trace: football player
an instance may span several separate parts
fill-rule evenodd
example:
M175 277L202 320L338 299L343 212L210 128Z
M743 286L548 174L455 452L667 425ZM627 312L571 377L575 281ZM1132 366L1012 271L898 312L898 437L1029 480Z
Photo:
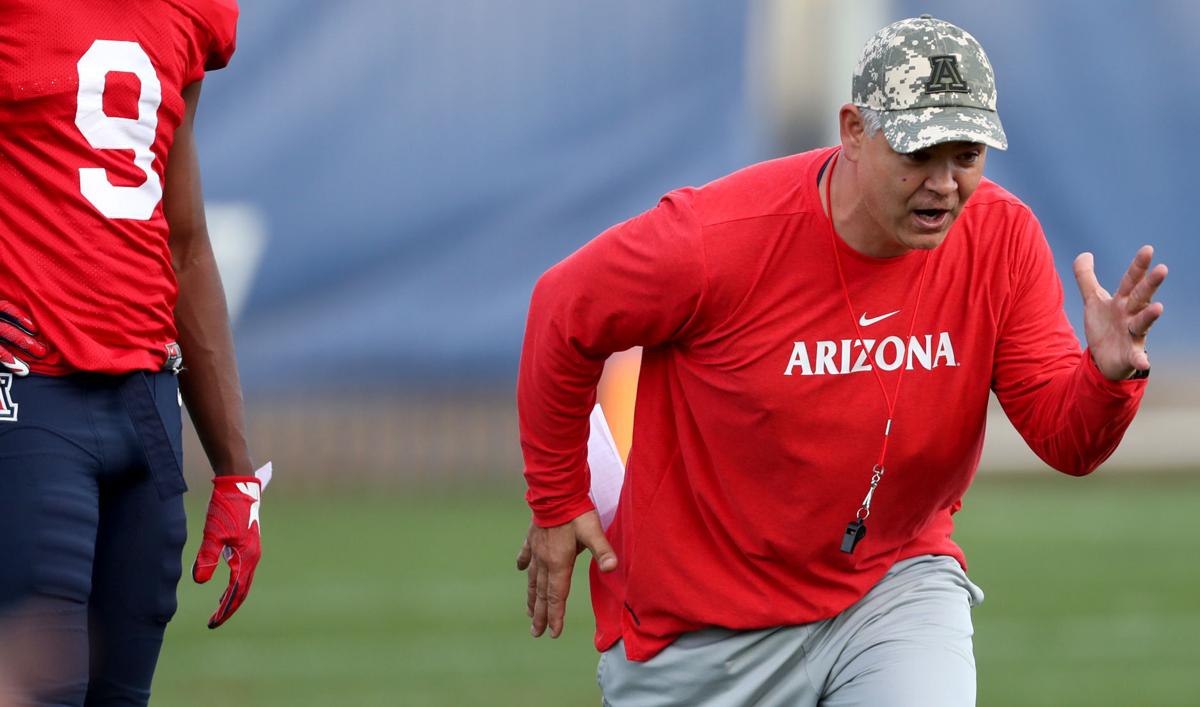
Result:
M203 543L192 570L195 581L208 581L224 554L230 568L229 583L208 626L215 628L228 620L247 596L260 555L258 512L261 486L245 439L241 393L224 296L206 229L193 127L203 76L226 65L234 51L237 10L235 0L63 0L52 2L0 0L0 234L0 480L0 614L34 645L52 646L53 660L27 671L15 671L36 705L145 705L167 621L173 616L186 531L182 496L181 405L185 402L215 474Z

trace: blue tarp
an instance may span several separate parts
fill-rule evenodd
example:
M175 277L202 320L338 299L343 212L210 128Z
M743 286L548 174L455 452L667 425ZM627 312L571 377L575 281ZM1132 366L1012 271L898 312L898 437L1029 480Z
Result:
M509 382L514 379L528 298L537 275L607 226L652 206L659 195L682 184L706 182L745 163L749 136L744 96L745 16L741 4L626 0L586 3L531 0L520 2L303 2L275 0L243 3L238 52L229 69L208 79L198 119L207 197L256 203L265 210L272 240L236 334L244 380L249 388L329 387L338 385Z

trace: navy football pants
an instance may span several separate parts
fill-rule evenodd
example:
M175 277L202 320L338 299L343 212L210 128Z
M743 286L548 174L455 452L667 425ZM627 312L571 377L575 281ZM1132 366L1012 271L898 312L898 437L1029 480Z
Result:
M147 704L164 630L176 609L176 591L186 530L179 463L170 468L173 478L164 479L161 463L152 473L140 427L121 388L126 378L83 374L58 378L33 375L19 379L0 373L0 387L7 383L6 414L0 416L0 628L14 635L0 637L11 648L17 635L25 655L17 680L33 693L36 705L130 706ZM176 378L169 373L135 374L146 405L141 419L157 410L171 454L181 463L181 415Z

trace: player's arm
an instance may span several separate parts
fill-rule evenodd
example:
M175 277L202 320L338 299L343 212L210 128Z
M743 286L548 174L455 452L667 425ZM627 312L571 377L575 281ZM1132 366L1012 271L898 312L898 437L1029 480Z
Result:
M225 296L207 230L193 125L201 84L197 81L183 90L186 107L183 121L176 131L165 178L164 211L170 230L169 242L178 288L175 318L186 367L179 379L184 401L215 475L251 475L254 469L246 438L242 396Z
M686 193L676 193L663 200L658 207L607 231L543 275L532 294L518 380L518 410L528 492L526 498L533 512L533 522L517 561L518 569L528 571L527 608L534 636L540 636L548 626L554 638L561 633L574 562L580 548L590 548L601 571L615 571L619 560L606 540L589 496L589 476L586 461L589 417L595 403L596 386L607 356L636 345L652 346L685 338L698 318L705 277L699 226Z
M243 402L225 296L207 231L193 126L201 83L195 82L184 89L185 115L175 134L165 178L164 211L170 229L169 244L179 288L175 317L186 369L178 377L184 401L215 475L202 544L193 571L194 580L205 583L216 569L223 548L231 570L230 581L217 610L209 620L210 629L221 625L241 604L248 593L261 552L258 516L260 482L253 476L254 468L246 439Z

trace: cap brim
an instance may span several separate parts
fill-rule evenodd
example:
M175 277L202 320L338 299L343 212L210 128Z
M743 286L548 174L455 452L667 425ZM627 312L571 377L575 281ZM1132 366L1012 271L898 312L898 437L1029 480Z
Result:
M995 111L962 106L944 106L880 112L883 133L892 149L898 153L910 153L942 143L959 141L981 143L998 150L1006 150L1008 145L1006 135Z

